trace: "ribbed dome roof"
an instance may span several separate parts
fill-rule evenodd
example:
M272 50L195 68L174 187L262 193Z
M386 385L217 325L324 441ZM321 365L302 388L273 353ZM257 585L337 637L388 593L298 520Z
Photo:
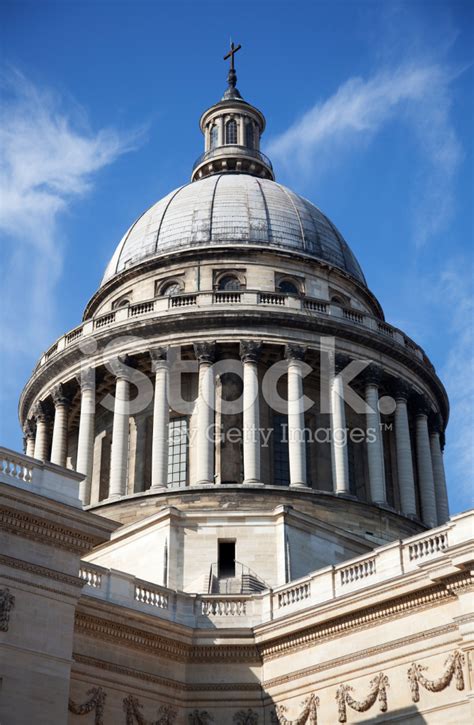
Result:
M311 203L278 183L248 174L216 174L178 188L152 206L131 226L122 239L105 271L102 284L124 270L163 253L177 252L194 247L249 245L282 249L306 254L340 268L362 283L366 284L361 268L342 236L328 218Z

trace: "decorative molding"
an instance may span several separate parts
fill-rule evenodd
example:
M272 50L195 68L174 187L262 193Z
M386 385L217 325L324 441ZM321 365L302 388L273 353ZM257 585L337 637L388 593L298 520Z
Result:
M358 712L366 712L373 706L378 698L380 705L380 711L384 713L387 712L387 693L386 691L389 686L389 678L382 672L370 681L370 689L368 695L362 700L356 701L350 693L354 690L350 685L342 684L339 687L336 694L336 699L338 703L339 718L338 719L340 723L347 723L347 705L354 710Z
M93 711L95 715L94 721L94 725L103 725L104 719L103 720L105 702L107 695L101 687L95 687L88 690L86 694L92 696L87 702L80 704L75 703L72 699L69 699L68 704L68 711L76 715L86 715Z
M351 630L370 627L375 622L400 617L410 611L441 603L448 598L456 596L443 584L438 584L428 589L408 594L402 597L368 607L353 613L332 619L318 625L310 627L263 644L259 645L259 651L263 659L269 659L286 654L288 650L310 647L318 640L338 637Z
M420 415L429 416L432 411L432 407L430 402L426 396L422 394L418 394L413 397L413 405L416 415Z
M188 715L189 725L206 725L210 722L214 721L213 716L209 712L205 711L200 711L196 709Z
M80 590L84 585L84 581L79 577L67 574L25 561L4 555L0 555L0 563L13 569L18 570L25 571L66 584L67 585L78 587ZM18 581L22 581L24 580L14 579ZM36 583L32 586L38 586ZM57 591L56 589L52 591Z
M158 719L153 721L146 720L141 712L143 708L138 699L138 698L132 695L129 695L123 699L123 708L126 715L126 725L134 725L135 722L138 725L173 725L175 719L177 714L175 710L169 705L160 705L157 712Z
M0 527L1 527L18 535L76 553L83 554L89 552L91 548L99 542L95 537L89 537L77 532L72 533L71 530L57 524L20 512L11 509L3 508L0 511Z
M210 645L202 646L187 644L158 635L127 625L91 616L81 612L76 612L75 625L76 630L95 638L110 641L141 650L145 649L180 662L220 662L225 661L236 662L261 663L257 648L254 644L248 645L220 645L214 646ZM164 619L161 624L167 625Z
M36 427L35 420L32 418L26 421L23 427L23 432L25 439L34 439L35 437L35 429Z
M153 348L149 350L151 362L151 368L152 372L157 372L157 370L163 368L163 367L168 368L168 359L167 359L169 347L167 346L162 346L160 347Z
M420 699L419 687L420 685L430 692L439 692L448 687L454 676L456 685L456 689L460 691L464 689L463 665L465 660L464 656L459 650L455 650L448 658L445 662L446 671L438 679L428 680L422 673L429 668L413 662L408 671L408 679L410 686L413 702L417 703Z
M250 708L246 711L242 710L234 714L233 719L233 723L236 725L258 725L259 715Z
M89 367L81 369L81 374L76 379L78 383L82 393L86 390L95 390L96 384L96 367Z
M6 588L0 589L0 631L8 631L9 626L10 614L15 605L15 596L11 594L8 587L4 587Z
M51 419L50 415L43 401L38 401L35 405L33 410L32 415L36 422L39 421L49 423Z
M320 699L313 692L302 704L303 709L299 716L294 720L288 720L285 714L287 710L286 706L282 705L277 705L271 715L271 721L276 725L306 725L307 722L310 725L317 725L317 710L320 704Z

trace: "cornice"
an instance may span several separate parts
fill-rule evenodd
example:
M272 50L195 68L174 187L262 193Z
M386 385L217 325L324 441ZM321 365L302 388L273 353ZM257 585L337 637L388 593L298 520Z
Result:
M101 618L82 612L76 612L75 625L75 631L97 639L100 639L131 648L148 651L182 663L193 662L220 662L224 661L254 663L260 663L258 651L254 643L250 645L193 645L175 640L129 625ZM160 624L166 624L163 620Z
M103 540L97 537L87 535L57 523L40 518L29 513L8 508L3 506L0 510L0 527L7 531L39 542L82 555L90 551L93 546Z
M406 613L442 604L449 600L454 600L456 596L452 588L470 588L473 584L472 577L468 571L450 578L441 583L368 607L364 607L353 612L330 619L316 625L304 627L303 621L298 623L298 631L290 634L274 638L258 644L259 651L264 661L285 655L290 651L298 650L313 646L317 642L341 637L355 629L365 629L371 627L378 622L388 621L405 615ZM282 626L288 626L289 622L280 620Z
M262 685L267 689L283 685L292 682L292 683L301 678L315 675L324 671L339 667L343 667L353 662L359 662L363 659L379 655L392 650L415 644L418 642L425 642L429 638L433 638L439 636L444 636L448 633L453 633L458 632L458 626L454 624L444 625L420 632L410 636L405 636L398 639L385 642L382 644L353 652L348 655L328 660L323 663L304 668L300 670L294 670L289 674L262 681ZM409 656L411 661L415 655L411 652Z
M0 554L0 564L10 567L16 571L24 571L30 573L81 589L84 585L84 580L78 576L71 575L36 564L5 555ZM38 586L35 582L34 586Z

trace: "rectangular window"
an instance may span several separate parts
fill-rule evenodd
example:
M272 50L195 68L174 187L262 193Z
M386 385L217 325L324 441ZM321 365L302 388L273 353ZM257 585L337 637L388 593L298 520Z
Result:
M179 418L172 418L169 423L168 463L168 485L185 486L187 482L188 444L188 421L184 416Z
M273 483L276 485L289 485L290 481L289 466L288 433L288 415L274 415L273 420L273 451L274 473L274 479Z
M228 578L235 577L235 541L222 540L218 542L218 578Z

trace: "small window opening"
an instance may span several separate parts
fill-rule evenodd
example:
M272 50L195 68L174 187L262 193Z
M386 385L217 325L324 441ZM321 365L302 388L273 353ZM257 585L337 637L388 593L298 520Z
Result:
M210 131L210 148L213 149L217 146L218 142L218 128L216 124L213 124Z
M226 144L233 144L233 145L237 144L237 125L236 121L232 119L232 120L228 121L226 125Z
M224 291L233 291L240 290L241 286L240 282L238 278L232 275L224 275L219 281L218 285L218 289Z
M172 296L177 295L181 293L181 288L179 283L177 282L171 282L163 287L161 293L162 296Z
M283 280L279 283L278 287L279 291L286 294L298 294L299 291L295 283L289 280Z
M228 578L235 577L235 541L218 541L218 578Z
M342 305L344 304L342 299L339 297L335 295L333 295L330 301L335 304Z

